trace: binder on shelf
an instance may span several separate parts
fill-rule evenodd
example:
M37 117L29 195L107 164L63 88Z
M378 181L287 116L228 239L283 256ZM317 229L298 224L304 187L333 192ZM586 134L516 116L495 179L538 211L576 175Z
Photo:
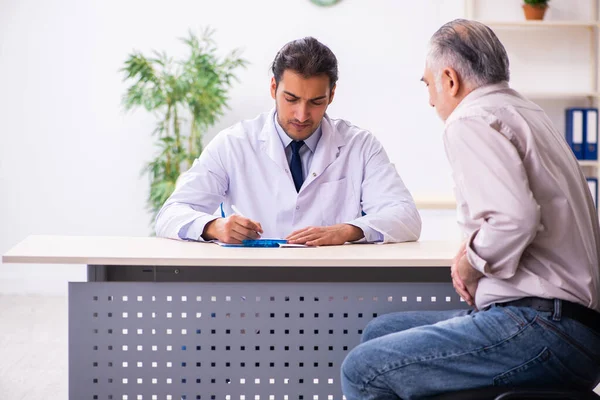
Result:
M595 206L598 208L598 179L596 178L586 178Z
M585 134L584 159L589 160L597 160L598 158L597 144L598 140L598 108L588 108L586 111L584 120Z
M577 159L584 159L584 136L585 132L584 127L586 110L579 108L568 108L565 115L566 123L565 137L567 142L568 143Z

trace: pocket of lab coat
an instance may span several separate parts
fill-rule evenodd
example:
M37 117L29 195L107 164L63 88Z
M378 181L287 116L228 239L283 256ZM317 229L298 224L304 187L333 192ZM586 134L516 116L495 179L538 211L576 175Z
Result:
M324 226L347 222L357 218L360 212L360 205L351 180L344 178L339 180L321 183L319 186L319 198L321 208L323 225Z

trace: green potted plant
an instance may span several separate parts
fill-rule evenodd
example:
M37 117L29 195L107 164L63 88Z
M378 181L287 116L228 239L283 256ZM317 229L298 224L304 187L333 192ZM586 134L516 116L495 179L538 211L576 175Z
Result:
M189 37L181 39L188 48L189 54L184 59L174 60L166 54L154 51L151 58L136 51L129 55L122 70L125 74L124 81L131 83L121 100L126 110L142 107L157 116L157 124L154 133L159 150L155 158L144 168L143 173L148 174L150 181L148 208L152 213L152 220L175 188L176 182L181 172L187 170L202 151L202 134L217 121L227 106L228 92L234 79L237 80L233 70L247 65L247 61L239 57L239 49L234 50L223 58L217 57L215 43L212 38L213 31L206 29L199 36L189 31Z
M549 0L524 0L523 8L526 20L543 20L546 11L548 7Z

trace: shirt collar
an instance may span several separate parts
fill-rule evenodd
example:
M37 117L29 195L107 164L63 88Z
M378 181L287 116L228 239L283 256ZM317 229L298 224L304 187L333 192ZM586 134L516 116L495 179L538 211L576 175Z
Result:
M316 131L308 138L304 142L307 147L314 153L316 150L317 145L322 135L322 129L320 124ZM293 139L288 136L278 122L277 113L274 113L274 122L276 130L283 145L285 149L289 146Z
M452 120L452 116L460 115L459 111L466 106L471 103L482 97L494 92L503 91L513 91L511 90L507 81L502 81L498 83L482 86L472 91L466 96L465 96L452 113L447 119L446 124Z

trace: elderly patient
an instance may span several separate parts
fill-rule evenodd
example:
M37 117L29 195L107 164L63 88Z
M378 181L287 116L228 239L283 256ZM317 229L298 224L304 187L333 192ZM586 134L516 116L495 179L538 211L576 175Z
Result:
M361 344L351 351L343 363L341 372L343 392L348 400L414 399L454 391L489 386L520 386L590 390L600 381L600 284L598 216L584 176L571 150L542 109L509 87L509 61L504 47L490 28L475 21L455 20L441 27L431 39L423 80L429 90L430 104L445 123L443 139L455 182L459 222L466 239L456 255L451 270L454 288L475 310L461 311L401 312L378 317L365 328Z

